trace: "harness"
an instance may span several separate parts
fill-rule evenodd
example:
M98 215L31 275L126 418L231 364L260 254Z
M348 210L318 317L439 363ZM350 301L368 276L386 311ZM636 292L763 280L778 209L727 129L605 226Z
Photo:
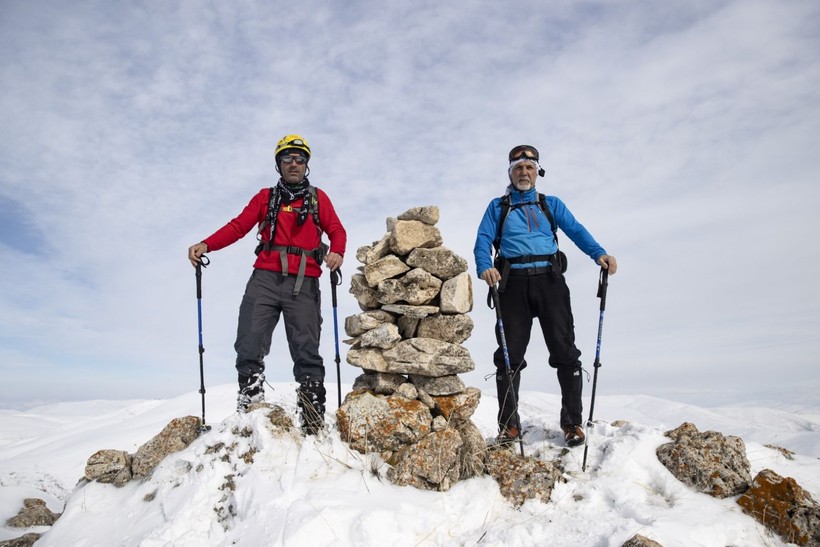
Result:
M274 186L270 188L267 211L265 219L258 229L257 237L260 242L254 251L257 256L264 251L274 251L279 252L283 276L289 276L288 254L299 255L301 259L293 292L293 297L299 294L303 281L308 257L312 258L320 267L329 249L329 245L321 241L322 232L319 217L317 192L315 187L308 185L308 192L305 196L302 208L298 211L297 225L302 225L310 214L320 239L320 245L312 250L290 245L285 246L273 244L277 212L275 205L278 201L279 188ZM261 233L269 226L269 241L261 241Z
M531 205L537 205L549 220L551 229L556 246L558 246L557 226L547 204L545 195L538 192L538 198L536 202L511 203L511 194L505 194L500 200L501 212L496 235L493 245L495 251L494 258L494 267L500 271L502 276L499 285L499 292L503 292L508 278L511 273L511 265L516 264L549 261L552 266L544 267L524 268L522 273L529 275L551 272L556 276L565 273L567 266L566 256L559 248L554 254L526 255L511 257L503 257L499 255L503 227L507 217L512 210ZM515 276L517 270L512 270Z

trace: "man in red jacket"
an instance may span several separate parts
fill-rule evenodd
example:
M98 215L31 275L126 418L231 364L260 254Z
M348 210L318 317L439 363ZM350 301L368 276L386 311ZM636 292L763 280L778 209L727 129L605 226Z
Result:
M240 307L236 344L239 389L237 410L244 413L251 403L264 401L264 358L270 351L272 332L283 315L295 381L299 383L297 399L301 413L302 431L313 435L324 426L325 397L323 360L319 353L321 322L321 295L319 285L322 261L333 271L342 265L347 236L329 198L322 190L310 185L308 164L311 154L307 141L298 135L287 135L278 142L275 153L276 168L281 176L276 186L260 190L239 215L213 234L188 249L188 259L196 266L204 253L225 248L243 237L258 225L257 258ZM330 241L329 247L321 241L321 233L326 233Z

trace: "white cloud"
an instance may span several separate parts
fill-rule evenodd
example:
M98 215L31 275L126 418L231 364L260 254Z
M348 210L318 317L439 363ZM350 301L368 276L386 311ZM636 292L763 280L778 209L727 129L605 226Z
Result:
M235 216L259 188L273 184L272 146L283 133L303 133L314 148L311 180L329 193L350 235L345 280L356 268L354 249L382 237L385 218L417 205L440 205L445 243L470 261L475 229L488 200L504 191L506 150L525 141L541 148L547 173L539 189L559 195L622 265L614 279L604 349L613 365L610 381L635 377L663 355L678 362L682 380L699 386L707 369L711 381L734 387L739 377L763 387L772 383L772 364L811 379L816 360L819 303L811 275L819 266L814 247L817 161L812 145L820 125L816 24L819 9L810 2L634 3L616 5L525 2L515 9L490 1L455 7L432 2L401 9L365 1L332 8L320 3L298 7L251 1L215 6L133 5L112 10L94 3L72 5L38 1L3 5L0 29L0 80L5 91L0 99L0 197L26 211L29 233L40 234L46 254L25 255L1 246L4 370L22 361L53 359L52 381L71 376L77 356L95 370L76 395L88 398L127 368L143 374L117 388L125 395L150 396L155 389L185 390L196 381L194 273L185 260L185 249ZM206 275L206 360L209 373L224 382L232 377L232 347L238 303L251 266L252 235L218 254ZM589 366L597 328L596 267L576 252L570 273L579 345ZM475 335L467 344L479 366L476 383L490 367L492 316L476 278ZM0 396L24 398L42 387L35 367ZM329 376L334 376L332 318L327 288L323 348ZM289 360L277 354L268 361L278 377L289 380ZM540 389L555 390L553 374L545 367L532 375ZM359 311L346 289L340 293L340 317ZM545 360L544 344L534 336L528 360ZM3 219L4 241L23 232ZM659 374L651 384L661 390L667 380ZM348 382L356 372L343 364Z

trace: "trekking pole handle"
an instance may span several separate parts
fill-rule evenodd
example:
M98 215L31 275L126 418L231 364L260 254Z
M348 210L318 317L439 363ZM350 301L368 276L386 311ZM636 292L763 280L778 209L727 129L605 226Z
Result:
M195 267L197 297L198 299L202 299L201 281L202 273L202 267L206 267L211 263L208 257L204 255L199 256L199 261Z
M500 327L502 331L502 338L504 333L503 334L502 318L500 306L500 299L499 294L495 285L490 286L490 296L492 300L495 310L496 317L497 319L497 323Z
M500 316L499 301L499 295L496 286L492 285L490 288L490 294L497 316Z
M599 276L598 290L597 295L601 300L600 307L600 311L604 311L606 304L606 296L608 285L608 271L602 267Z
M341 278L342 276L339 268L330 271L330 279L332 290L332 305L335 309L337 306L337 301L336 286L341 285Z

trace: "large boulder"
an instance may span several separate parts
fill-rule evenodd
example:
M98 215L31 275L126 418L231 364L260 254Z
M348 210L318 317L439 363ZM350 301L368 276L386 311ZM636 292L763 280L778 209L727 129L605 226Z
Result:
M436 409L448 420L452 422L457 422L469 420L476 410L480 401L481 392L478 388L472 387L468 387L460 392L452 395L440 396L432 396Z
M465 314L472 310L473 301L472 280L468 273L464 272L444 282L441 288L440 295L440 304L441 312L445 314Z
M470 317L464 314L450 315L440 315L430 316L420 319L415 333L417 337L431 338L455 344L460 344L466 341L470 336L474 327L474 323Z
M420 319L440 312L439 306L425 305L389 304L382 306L382 310L407 317Z
M442 245L442 238L438 228L416 220L399 220L395 222L390 238L390 248L392 252L399 256L404 256L408 254L413 250L417 248L432 248Z
M743 440L735 436L726 436L714 431L699 432L695 425L688 422L665 434L674 441L657 447L656 454L659 460L677 479L698 491L720 498L725 498L743 493L749 486L751 482L750 465L747 459Z
M785 541L799 545L820 545L820 505L791 477L783 477L768 469L764 469L755 478L750 488L738 498L737 502L745 512L767 527L781 536Z
M397 374L383 373L364 373L355 379L352 387L353 391L371 391L377 394L388 395L395 393L400 386L406 382L405 376Z
M393 255L388 255L378 260L363 267L363 272L368 285L372 288L376 288L382 281L399 276L410 270L408 266L397 257Z
M451 395L461 393L466 387L463 381L456 375L452 375L437 377L411 375L410 379L417 388L424 390L427 394L440 396L445 395Z
M31 532L33 533L27 533L20 537L8 540L0 541L0 547L31 547L41 538L41 534Z
M148 476L163 459L170 454L184 449L199 436L201 423L199 418L194 416L187 416L173 419L161 432L138 449L132 460L132 473L134 478L140 478Z
M377 298L381 304L391 304L399 302L403 302L413 305L424 305L433 301L438 295L442 286L442 281L428 272L420 268L415 268L402 277L386 279L378 283L377 292Z
M499 485L501 494L513 504L519 506L529 499L537 499L548 504L555 483L562 478L562 471L553 464L530 456L526 457L521 457L508 448L495 446L489 449L486 455L485 462L488 474L494 478Z
M359 367L366 371L397 374L407 374L436 377L447 376L471 371L476 367L467 349L462 346L428 338L415 338L402 340L391 349L385 350L378 348L367 348L351 349L347 354L346 359L349 364Z
M410 485L420 489L446 491L460 479L460 461L459 454L463 442L460 434L455 429L447 428L432 433L421 439L416 443L405 447L393 457L393 466L388 471L388 477L391 482L401 486Z
M361 309L365 311L374 310L380 306L375 288L370 287L364 275L359 273L352 276L349 292L355 297Z
M7 520L6 525L10 527L21 528L27 528L35 526L52 526L60 516L60 514L52 512L47 506L44 500L37 498L25 498L23 504L23 508L19 511L17 515Z
M439 377L448 375L465 373L474 370L475 365L467 349L459 345L428 338L415 338L400 341L395 347L382 353L389 366L389 372Z
M635 534L626 541L621 547L663 547L663 545L640 534Z
M370 246L364 246L357 249L356 256L357 260L363 264L367 265L372 263L388 254L390 250L389 243L390 234L386 233L379 241L375 242Z
M380 310L372 310L350 316L345 319L345 331L348 336L359 336L370 330L374 329L388 323L396 323L395 317L390 313Z
M406 263L412 267L420 267L444 281L454 277L459 274L467 271L468 267L467 261L446 247L441 246L433 248L419 248L412 250L406 259Z
M412 208L397 216L397 220L415 220L431 226L438 223L440 216L439 208L436 206L422 206Z
M113 484L118 487L122 487L132 479L132 470L131 472L132 458L126 451L107 449L96 451L87 461L83 478L87 480Z
M385 323L380 326L370 330L363 334L359 340L360 347L372 347L386 349L394 347L401 339L397 325L390 323Z
M418 400L411 401L399 395L378 396L368 391L352 392L347 395L342 405L337 411L337 422L342 440L348 443L350 447L362 453L374 452L388 456L407 445L417 442L431 432L432 416L429 409Z

